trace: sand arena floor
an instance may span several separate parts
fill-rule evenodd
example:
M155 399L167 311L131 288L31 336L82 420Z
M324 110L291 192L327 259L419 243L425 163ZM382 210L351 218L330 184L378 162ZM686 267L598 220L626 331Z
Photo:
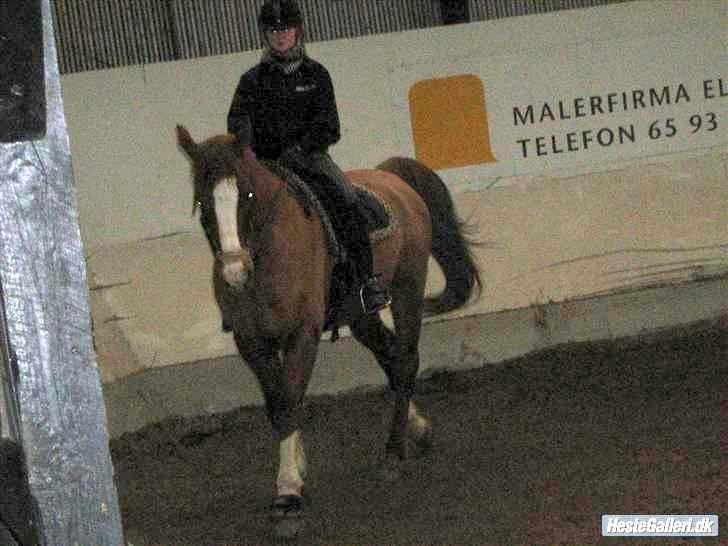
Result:
M607 513L719 514L728 504L728 493L721 480L728 438L722 424L728 416L728 327L712 324L616 342L569 345L470 371L439 374L419 382L417 400L435 424L435 446L427 456L407 462L402 480L393 484L378 480L376 472L384 446L390 411L389 396L383 392L309 399L304 434L309 460L307 491L311 498L306 533L296 542L307 545L464 544L482 545L601 544L601 515ZM206 418L169 420L111 442L123 518L128 540L135 545L273 545L267 514L277 465L269 427L261 408L245 408ZM715 539L690 539L690 545L718 543Z
M305 437L309 463L307 490L311 499L306 530L294 545L490 545L617 544L600 537L602 513L717 514L724 520L728 497L724 476L728 444L728 323L711 323L628 340L563 346L470 371L438 374L419 381L417 400L435 425L435 447L426 456L408 461L401 481L385 484L376 474L385 443L391 404L385 392L310 398L306 407ZM267 516L277 464L269 426L261 408L242 408L228 413L190 419L170 419L112 441L111 448L127 542L136 546L227 546L275 544ZM0 451L0 520L22 528L24 502L18 448L2 441ZM661 540L660 544L719 544L719 539ZM657 544L654 540L628 539L630 545Z

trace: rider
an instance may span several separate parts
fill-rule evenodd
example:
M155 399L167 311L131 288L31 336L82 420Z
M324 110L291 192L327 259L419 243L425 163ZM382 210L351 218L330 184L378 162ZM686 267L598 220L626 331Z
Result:
M339 212L348 213L347 230L352 230L355 248L349 248L358 258L362 278L366 280L360 290L364 311L373 313L387 306L391 299L379 276L372 274L373 263L372 252L365 223L359 220L357 197L353 187L328 153L328 148L340 139L339 117L331 78L325 67L307 55L304 44L303 17L295 0L273 0L264 2L259 14L258 23L265 45L261 61L242 75L234 95L228 116L228 132L234 134L250 131L253 151L259 158L275 160L299 174L311 172L326 179L327 201L334 203Z

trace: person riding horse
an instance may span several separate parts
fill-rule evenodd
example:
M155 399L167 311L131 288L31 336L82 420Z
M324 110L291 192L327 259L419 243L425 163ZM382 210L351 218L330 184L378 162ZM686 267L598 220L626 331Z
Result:
M379 275L373 275L373 260L366 219L359 209L357 193L328 153L328 148L340 140L340 122L331 77L324 66L307 55L304 43L303 17L297 3L291 0L275 0L264 3L257 18L265 46L261 61L242 75L233 97L227 120L229 133L238 135L244 132L250 137L254 154L259 158L277 161L309 183L335 222L344 229L339 234L353 259L354 277L361 285L360 293L365 313L374 313L389 305L391 298Z
M268 44L263 61L242 77L231 108L229 133L196 142L184 126L177 125L177 142L192 165L193 201L200 213L215 260L212 276L217 302L230 324L238 351L259 382L278 449L278 469L270 515L277 538L296 538L304 533L309 494L305 494L306 454L303 438L305 420L304 399L316 363L321 336L328 326L327 312L336 261L320 222L310 220L309 209L288 187L285 174L272 160L279 160L302 170L320 172L316 185L327 186L349 215L348 224L366 237L352 205L345 209L352 188L336 168L326 151L339 137L339 126L331 81L324 68L304 55L300 12L292 2L267 2L259 17ZM472 252L475 244L466 234L467 224L460 219L446 184L432 169L416 159L393 157L373 167L349 171L347 175L356 186L366 187L386 204L394 228L372 249L367 246L370 269L374 250L379 272L392 291L391 328L376 314L367 314L345 303L339 322L349 327L352 337L373 353L393 392L391 419L381 475L390 482L401 476L404 460L425 453L432 444L432 424L414 401L420 359L419 348L423 318L458 310L480 295L480 271ZM432 257L444 276L444 289L438 294L426 294L428 267ZM369 297L370 309L379 305Z

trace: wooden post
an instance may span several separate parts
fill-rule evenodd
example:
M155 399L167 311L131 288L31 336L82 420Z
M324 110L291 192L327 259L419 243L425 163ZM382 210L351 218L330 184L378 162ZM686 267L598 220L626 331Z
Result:
M0 143L0 283L5 321L2 349L5 354L5 405L15 409L5 416L13 422L11 434L21 447L33 511L34 543L50 546L119 546L123 543L119 511L109 450L104 402L93 347L85 263L80 238L67 129L63 110L50 0L3 0L23 11L31 3L41 10L46 119L44 138ZM0 98L21 98L30 90L17 83L10 89L0 89ZM8 85L7 79L0 73L0 84ZM0 116L8 103L0 101ZM18 28L20 35L30 29Z

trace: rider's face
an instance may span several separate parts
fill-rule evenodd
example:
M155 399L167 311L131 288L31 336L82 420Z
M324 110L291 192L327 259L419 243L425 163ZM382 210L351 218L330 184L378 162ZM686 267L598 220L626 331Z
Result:
M270 30L266 32L267 39L272 49L281 54L285 53L293 47L296 43L297 29L296 27L289 27L289 28L277 30Z

